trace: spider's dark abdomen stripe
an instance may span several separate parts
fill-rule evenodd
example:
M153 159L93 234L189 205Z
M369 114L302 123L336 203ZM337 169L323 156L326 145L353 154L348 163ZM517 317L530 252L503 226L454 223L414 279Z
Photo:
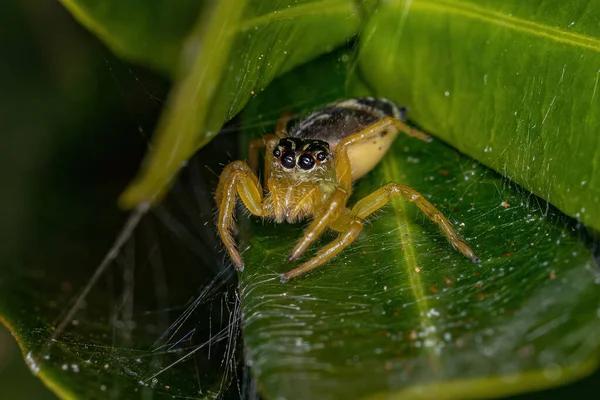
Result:
M312 113L305 118L295 123L289 132L289 136L294 138L323 140L334 146L340 139L365 127L384 117L389 116L404 120L404 109L398 107L392 102L386 99L368 97L343 100L331 104L322 109Z
M368 108L372 110L377 110L388 116L394 117L399 119L404 120L405 109L399 107L388 99L382 98L366 97L362 98L351 99L346 102L344 102L341 104L347 103L351 108L353 101L360 105Z

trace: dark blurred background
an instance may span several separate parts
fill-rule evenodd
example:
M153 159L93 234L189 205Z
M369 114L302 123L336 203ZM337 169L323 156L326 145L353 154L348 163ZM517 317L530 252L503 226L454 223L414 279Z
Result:
M30 246L41 238L52 237L56 242L47 245L56 248L71 235L80 235L87 228L73 223L73 232L48 232L68 216L64 215L64 199L59 196L74 187L72 204L90 205L106 225L107 237L110 241L126 215L116 207L116 198L137 170L168 86L168 80L119 60L88 32L76 23L68 12L55 0L4 0L0 6L0 130L2 137L0 148L1 195L0 200L0 268L4 269L4 278L36 249ZM0 323L0 399L51 399L56 398L29 370L15 341ZM81 171L65 173L64 168L81 163ZM98 260L100 254L93 254L90 258ZM106 249L108 242L98 245Z

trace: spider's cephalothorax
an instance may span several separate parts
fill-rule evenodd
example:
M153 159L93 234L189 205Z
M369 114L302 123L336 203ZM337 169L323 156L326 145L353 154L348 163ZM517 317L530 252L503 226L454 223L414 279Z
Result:
M399 196L414 203L437 225L453 247L475 263L478 259L470 248L454 230L447 218L420 194L410 187L394 183L387 184L348 208L347 202L352 190L352 182L371 170L381 160L399 131L424 141L431 141L429 136L405 124L404 111L388 100L367 97L340 101L329 105L291 124L286 114L278 121L275 135L267 135L250 143L249 162L237 161L230 163L222 172L216 194L218 209L218 231L232 261L239 270L243 269L243 262L232 235L237 197L253 215L292 223L308 218L313 220L292 251L289 260L296 260L327 229L338 231L339 237L322 248L314 257L281 276L282 282L309 271L327 262L355 240L362 229L364 219L388 203L393 196ZM265 147L264 190L257 177L258 151Z

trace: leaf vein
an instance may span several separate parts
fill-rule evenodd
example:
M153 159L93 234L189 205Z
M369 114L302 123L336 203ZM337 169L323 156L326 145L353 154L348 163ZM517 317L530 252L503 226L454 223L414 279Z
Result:
M552 40L556 42L600 52L600 39L588 36L580 33L570 32L560 28L522 19L514 16L505 14L497 11L488 10L475 5L462 3L457 1L437 0L421 0L413 2L413 8L418 9L425 9L459 15L476 20L482 21L513 30Z
M253 17L246 21L241 23L237 30L241 32L249 30L259 26L279 21L292 20L296 18L311 15L338 14L357 15L358 11L352 2L345 0L331 1L333 0L321 0L282 9L278 9L265 14Z

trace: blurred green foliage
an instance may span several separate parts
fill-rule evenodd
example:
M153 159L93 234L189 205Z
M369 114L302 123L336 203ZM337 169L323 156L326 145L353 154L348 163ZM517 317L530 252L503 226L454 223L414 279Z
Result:
M109 244L123 217L116 209L115 198L133 175L145 149L145 143L166 88L165 82L124 64L84 29L58 3L8 0L2 3L0 46L0 127L3 136L0 151L0 174L2 185L0 200L0 305L13 304L13 313L3 313L5 318L21 315L33 316L32 325L10 325L33 332L40 327L36 318L39 310L31 300L55 309L85 280ZM53 398L40 382L27 371L14 342L3 335L1 343L3 358L0 374L0 399ZM80 266L62 274L63 264L70 261ZM14 282L30 282L30 291L18 286ZM74 241L75 237L87 240L87 245ZM92 225L86 215L101 222ZM44 288L51 288L52 294L43 294Z

